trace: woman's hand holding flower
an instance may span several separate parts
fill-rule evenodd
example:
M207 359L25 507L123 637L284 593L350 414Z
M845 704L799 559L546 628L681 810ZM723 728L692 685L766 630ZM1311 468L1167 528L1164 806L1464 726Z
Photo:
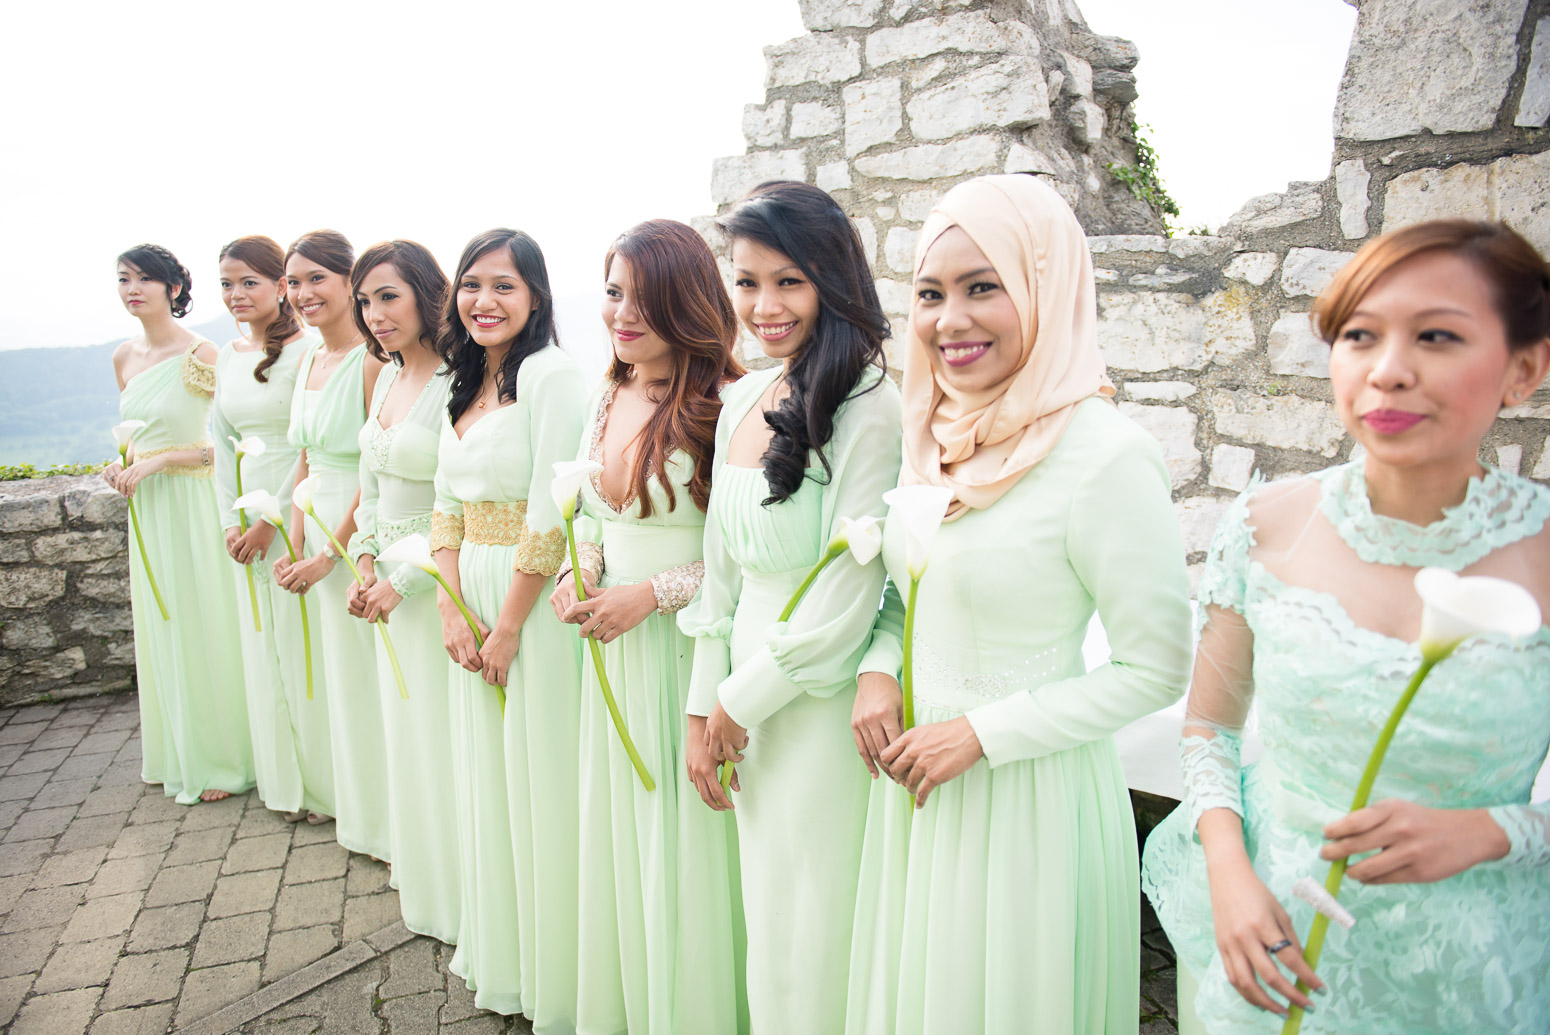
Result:
M441 616L445 649L452 660L466 670L472 672L482 672L483 663L479 653L480 649L475 637L463 615L446 591L438 589L438 609ZM476 617L481 637L488 643L490 633L488 626Z
M749 740L747 730L736 723L725 711L719 701L706 721L706 742L713 760L717 762L729 761L735 763L743 761L742 751L747 745Z
M403 599L388 579L382 579L368 576L370 584L363 593L364 612L362 616L369 622L386 621L389 615Z
M580 624L584 619L579 615L574 618L566 618L567 614L579 600L575 580L575 571L566 572L564 579L558 580L549 600L557 616L563 623ZM600 591L596 585L596 576L584 569L580 572L588 598L595 596Z
M580 623L580 636L593 637L605 644L637 626L658 608L658 603L651 583L649 581L631 585L617 585L602 590L587 586L588 599L573 603L561 616L562 621Z
M1329 861L1376 850L1377 854L1349 866L1347 876L1367 884L1426 883L1443 880L1478 864L1505 856L1511 847L1506 834L1485 809L1439 809L1394 799L1385 799L1346 815L1325 827L1324 835L1328 841L1319 855Z
M897 679L882 673L869 672L859 675L858 690L853 707L852 728L857 748L873 779L878 777L882 753L902 734L902 691Z
M519 647L520 628L507 629L499 624L484 637L484 646L478 650L482 678L492 686L506 687L509 667Z
M915 796L917 808L923 806L931 791L962 774L983 756L983 749L967 717L960 716L947 722L925 724L906 731L881 752L879 761L894 780Z
M132 499L137 486L144 478L162 471L167 463L165 453L142 460L139 460L120 471L116 479L115 488L127 498Z
M274 539L277 530L265 521L255 521L244 534L236 527L227 530L226 541L228 555L238 563L245 565L251 564L255 558L266 559L268 550Z
M706 805L716 811L726 811L735 809L734 804L721 786L717 762L712 756L706 731L708 721L704 716L688 715L686 734L686 768L688 776ZM737 774L733 772L731 789L740 790Z
M293 564L278 559L275 566L276 581L281 587L292 593L305 593L313 586L331 572L337 562L323 553L302 559ZM285 566L282 574L281 567L283 562Z

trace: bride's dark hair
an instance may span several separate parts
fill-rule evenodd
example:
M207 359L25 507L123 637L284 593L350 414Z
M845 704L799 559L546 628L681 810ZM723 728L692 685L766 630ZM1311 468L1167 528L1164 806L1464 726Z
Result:
M815 288L820 306L810 337L788 364L789 395L774 409L765 411L765 420L775 432L761 462L772 494L763 502L767 505L788 499L800 489L811 453L816 453L826 483L833 471L824 450L833 434L835 412L853 393L869 367L886 368L883 344L890 334L858 232L843 210L828 194L814 186L796 181L769 181L754 188L716 223L727 240L751 240L790 259Z

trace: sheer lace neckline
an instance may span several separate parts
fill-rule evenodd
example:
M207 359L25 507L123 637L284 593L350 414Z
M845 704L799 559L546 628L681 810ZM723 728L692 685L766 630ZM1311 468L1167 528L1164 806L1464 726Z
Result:
M1409 567L1438 566L1457 572L1502 547L1540 532L1550 514L1550 491L1525 480L1488 467L1484 476L1470 479L1464 501L1445 510L1443 518L1424 526L1373 513L1361 462L1355 461L1312 474L1321 483L1321 510L1347 545L1365 562Z

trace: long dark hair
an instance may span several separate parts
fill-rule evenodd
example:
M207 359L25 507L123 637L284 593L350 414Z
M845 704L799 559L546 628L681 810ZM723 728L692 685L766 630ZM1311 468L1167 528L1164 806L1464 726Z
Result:
M356 261L350 273L354 320L358 329L365 338L369 354L379 360L386 361L389 355L367 325L362 314L359 298L365 276L384 262L392 265L414 296L416 312L421 324L421 337L436 350L441 342L440 325L448 293L449 282L430 251L418 242L399 239L376 244L367 249ZM391 353L394 362L402 366L402 353Z
M454 424L478 396L485 374L486 350L474 341L463 324L457 308L458 288L469 268L483 256L499 247L506 247L514 267L529 291L534 307L526 324L515 338L497 373L498 401L515 401L517 374L524 359L550 344L559 344L551 289L544 257L536 241L523 231L498 227L473 238L464 249L444 307L438 350L452 368L453 384L447 411Z
M231 241L220 250L218 262L229 258L245 264L261 276L280 283L284 281L285 254L276 241L265 235L249 235ZM277 316L266 328L262 345L264 357L255 367L253 375L258 383L267 383L269 369L279 360L286 341L300 330L299 324L291 308L286 294L282 292L279 299Z
M175 318L182 318L191 308L191 277L186 267L182 265L171 251L162 246L146 243L134 247L119 255L115 262L128 264L153 280L163 284L171 307L171 315ZM174 286L178 288L175 295Z
M669 220L649 220L629 229L613 242L604 258L605 279L616 257L628 262L639 316L651 331L670 346L671 372L661 385L663 397L641 432L642 445L634 460L629 478L643 517L650 517L653 508L647 487L651 470L662 471L667 460L678 448L688 453L695 467L687 488L696 506L704 512L708 504L716 423L721 409L719 387L745 373L733 354L738 335L738 322L713 254L703 238L686 224ZM609 377L622 381L632 369L615 355L609 370ZM668 478L661 477L671 511L676 505L675 492Z
M761 461L771 492L764 505L785 501L800 489L811 452L816 452L827 482L833 471L824 450L833 433L835 412L852 394L868 367L886 368L883 345L890 333L857 230L837 203L825 191L800 181L768 181L754 188L716 223L728 241L745 238L788 257L814 286L821 306L809 339L788 365L789 396L763 416L775 433Z

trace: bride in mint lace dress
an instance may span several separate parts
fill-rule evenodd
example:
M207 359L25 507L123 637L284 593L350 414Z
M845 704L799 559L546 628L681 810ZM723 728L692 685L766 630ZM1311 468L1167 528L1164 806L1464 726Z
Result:
M1217 532L1199 588L1203 625L1181 747L1186 801L1147 840L1142 883L1179 954L1181 1031L1278 1032L1287 1001L1308 1002L1290 983L1301 975L1317 990L1304 1033L1550 1032L1550 805L1530 805L1531 788L1550 743L1550 632L1543 627L1518 645L1496 635L1468 640L1431 674L1399 727L1366 809L1345 813L1379 730L1417 664L1421 605L1411 582L1422 565L1518 581L1550 612L1550 489L1479 463L1476 456L1501 407L1519 404L1537 388L1550 362L1550 271L1528 243L1500 224L1447 221L1416 225L1368 243L1315 305L1316 326L1331 346L1331 378L1337 413L1366 456L1314 475L1251 487L1231 506ZM1332 925L1314 978L1301 957L1313 910L1290 895L1293 882L1306 875L1322 882L1333 858L1353 858L1339 899L1357 919L1350 931ZM1237 751L1252 697L1257 703L1264 759L1241 768Z

